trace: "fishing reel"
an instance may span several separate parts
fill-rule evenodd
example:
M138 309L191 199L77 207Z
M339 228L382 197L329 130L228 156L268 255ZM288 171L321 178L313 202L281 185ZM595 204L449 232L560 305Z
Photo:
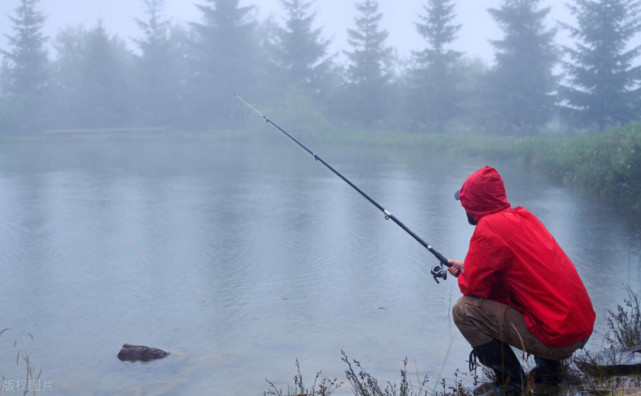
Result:
M433 267L431 271L431 274L438 285L440 283L438 279L439 278L446 280L447 278L447 271L444 267L442 262L440 264Z

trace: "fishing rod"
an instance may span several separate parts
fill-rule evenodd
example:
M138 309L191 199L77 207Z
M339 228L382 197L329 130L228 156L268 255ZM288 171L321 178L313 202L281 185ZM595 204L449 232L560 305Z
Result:
M391 220L411 236L430 252L439 260L440 264L432 268L431 273L437 283L439 283L439 278L447 280L447 272L443 266L453 267L444 256L416 234L391 213L334 168L314 152L312 151L297 139L291 135L248 102L235 93L234 97L260 116L269 124L273 126L313 157L317 161L321 163L360 194L384 214L386 220Z

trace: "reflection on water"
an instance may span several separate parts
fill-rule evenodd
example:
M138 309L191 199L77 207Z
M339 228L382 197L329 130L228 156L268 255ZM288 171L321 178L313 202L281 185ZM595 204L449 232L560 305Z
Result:
M0 294L4 306L3 326L31 332L35 339L25 347L58 394L92 391L97 394L144 391L176 393L263 394L266 377L280 385L291 382L297 358L308 380L321 368L327 376L342 376L341 349L381 379L396 381L403 357L408 356L411 369L437 377L443 366L445 377L456 368L465 368L469 348L452 324L448 311L460 292L451 278L437 286L428 273L436 259L338 178L289 143L271 140L246 142L210 138L172 139L135 139L81 139L17 140L0 145ZM599 330L603 332L606 312L622 301L625 283L639 289L640 226L613 209L561 188L547 185L545 181L511 164L495 164L503 174L511 203L525 206L540 217L575 262L595 303ZM446 256L463 259L472 230L452 195L466 176L484 163L460 163L459 159L427 158L397 149L325 147L321 153L328 161ZM142 344L172 351L171 358L149 364L122 363L115 357L123 343ZM16 367L12 339L6 334L0 336L0 374L23 378L23 367ZM601 345L598 334L591 342L596 349Z

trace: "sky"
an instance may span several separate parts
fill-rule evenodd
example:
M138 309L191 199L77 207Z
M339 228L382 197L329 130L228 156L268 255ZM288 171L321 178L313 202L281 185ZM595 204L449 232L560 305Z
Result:
M53 38L59 31L68 26L83 25L88 28L95 26L98 20L102 20L103 24L110 34L116 35L130 43L140 33L134 18L144 19L144 0L40 0L40 10L48 17L44 31L49 38ZM457 23L462 25L457 41L453 43L452 49L465 52L468 56L480 58L491 64L494 54L489 40L501 39L502 34L487 11L488 8L498 8L502 0L456 0ZM389 32L388 44L396 48L400 57L408 57L413 50L421 50L424 46L422 40L416 31L415 25L423 11L424 0L379 0L379 11L384 15L380 26ZM314 6L317 26L322 28L325 38L333 40L329 50L333 53L339 53L347 47L347 28L355 28L356 6L357 0L317 0ZM195 4L205 4L205 0L165 0L164 16L176 23L199 22L201 15ZM241 5L255 5L261 19L270 16L280 23L284 21L284 12L280 0L241 0ZM15 14L14 10L19 4L21 0L0 0L0 48L6 48L6 34L12 34L9 16ZM541 5L553 7L549 18L551 25L556 20L567 20L569 15L563 1L544 0Z

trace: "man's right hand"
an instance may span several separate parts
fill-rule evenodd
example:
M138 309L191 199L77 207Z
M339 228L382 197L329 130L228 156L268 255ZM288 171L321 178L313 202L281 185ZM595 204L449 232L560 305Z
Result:
M464 268L464 263L460 261L456 260L448 260L448 263L452 265L446 269L453 275L453 276L458 277L463 270Z

